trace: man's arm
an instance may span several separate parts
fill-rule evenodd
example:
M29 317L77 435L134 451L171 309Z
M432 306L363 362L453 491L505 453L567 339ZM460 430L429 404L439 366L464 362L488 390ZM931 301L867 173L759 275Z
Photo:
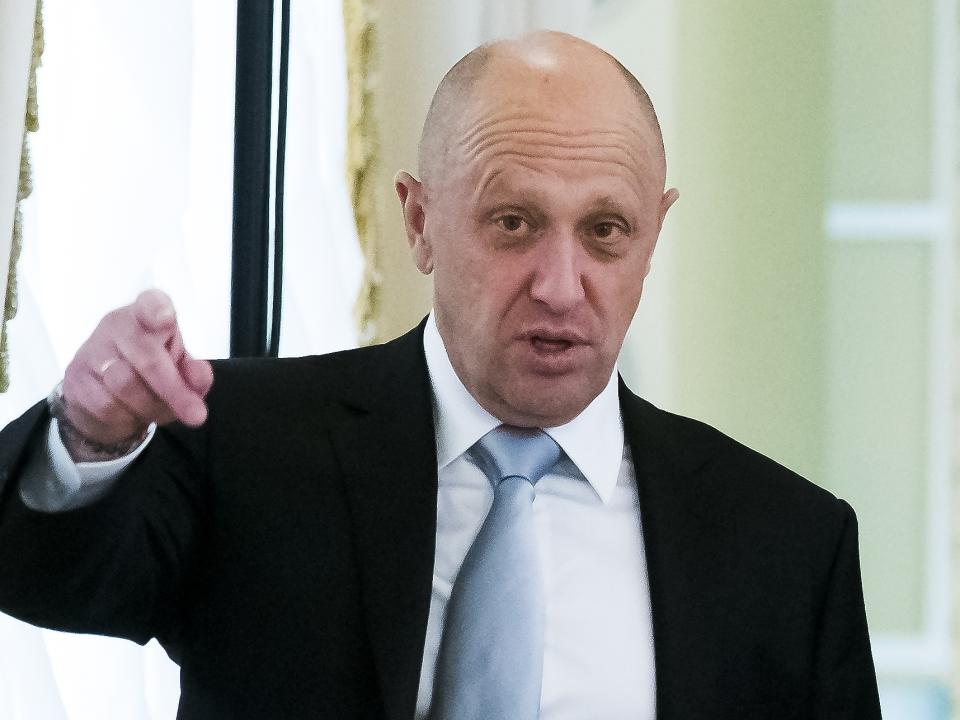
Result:
M67 367L64 379L47 400L52 417L45 441L34 445L34 451L20 474L21 499L33 510L57 512L83 507L103 496L146 445L157 426L178 420L192 427L203 423L207 413L204 399L212 384L212 371L209 362L192 358L183 345L173 305L163 292L152 290L142 293L133 304L107 313Z
M40 403L0 432L0 561L0 610L27 622L54 629L124 637L142 643L170 631L181 609L185 582L191 572L205 501L204 433L179 427L163 429L106 495L85 507L57 513L39 512L23 502L19 488L23 472L48 428L46 403Z
M832 566L827 594L821 610L813 679L812 718L819 720L880 720L881 716L875 672L871 651L862 588L858 547L857 520L852 508L841 500L844 511L844 525Z
M111 312L104 318L67 367L61 392L50 405L40 403L0 433L0 609L29 622L57 629L117 635L143 642L162 631L177 611L182 578L189 570L197 526L203 513L205 466L202 433L188 430L203 424L207 415L205 398L212 384L211 364L191 358L184 348L172 304L163 293L148 290L131 305ZM108 467L100 485L79 480L71 464L116 460L142 443L150 426L175 423L125 464L121 483ZM95 475L105 468L88 465L83 472ZM50 468L59 462L60 478L51 477ZM50 421L52 411L61 427Z

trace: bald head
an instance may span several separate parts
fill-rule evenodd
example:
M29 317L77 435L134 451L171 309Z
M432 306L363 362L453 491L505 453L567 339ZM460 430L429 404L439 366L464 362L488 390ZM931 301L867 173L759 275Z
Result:
M559 33L541 33L485 45L466 56L443 79L430 108L420 147L420 180L400 171L394 184L403 209L407 238L418 270L434 277L434 319L450 361L462 384L487 412L507 424L540 428L562 425L578 415L609 384L628 327L637 308L666 212L677 198L676 189L665 190L665 166L662 138L650 100L636 79L611 56L585 41Z
M419 172L423 180L435 178L450 159L449 154L458 134L465 130L464 111L469 106L498 100L488 96L503 91L504 83L494 82L498 78L517 91L523 82L554 83L558 94L569 95L577 85L595 88L600 76L607 75L607 86L612 85L633 98L632 109L649 130L656 151L665 167L662 134L653 104L643 86L631 72L609 53L582 39L563 33L551 31L539 31L515 39L501 40L481 45L459 60L443 77L433 97L424 125L419 145Z

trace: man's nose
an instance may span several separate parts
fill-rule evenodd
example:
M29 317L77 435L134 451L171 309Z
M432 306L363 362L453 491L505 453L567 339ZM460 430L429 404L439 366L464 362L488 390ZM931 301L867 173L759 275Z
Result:
M545 242L541 242L533 259L535 264L530 291L531 297L547 306L552 311L558 313L567 312L583 301L585 294L582 257L583 249L573 233L562 233L550 238L544 238Z

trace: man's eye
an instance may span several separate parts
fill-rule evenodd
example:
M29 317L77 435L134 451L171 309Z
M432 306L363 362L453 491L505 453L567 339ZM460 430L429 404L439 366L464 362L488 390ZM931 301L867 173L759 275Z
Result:
M602 239L607 239L611 237L618 228L613 222L604 222L603 223L599 223L594 226L594 232L596 237Z
M502 229L510 233L515 233L523 229L526 222L523 218L518 215L506 215L497 219L497 222Z

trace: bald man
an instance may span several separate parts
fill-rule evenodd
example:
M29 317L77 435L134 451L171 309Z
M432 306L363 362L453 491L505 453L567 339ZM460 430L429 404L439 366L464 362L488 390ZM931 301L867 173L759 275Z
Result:
M428 115L421 144L419 179L402 171L395 181L414 263L434 280L434 310L415 330L386 345L316 358L203 362L185 352L170 300L155 290L107 316L71 362L59 391L2 431L0 446L0 609L40 626L161 642L183 671L179 718L369 718L455 720L880 718L860 582L855 515L843 501L701 423L661 411L629 392L616 373L616 359L642 292L659 232L678 191L665 189L664 148L653 107L640 84L611 55L568 35L542 33L480 47L460 61L441 82Z

